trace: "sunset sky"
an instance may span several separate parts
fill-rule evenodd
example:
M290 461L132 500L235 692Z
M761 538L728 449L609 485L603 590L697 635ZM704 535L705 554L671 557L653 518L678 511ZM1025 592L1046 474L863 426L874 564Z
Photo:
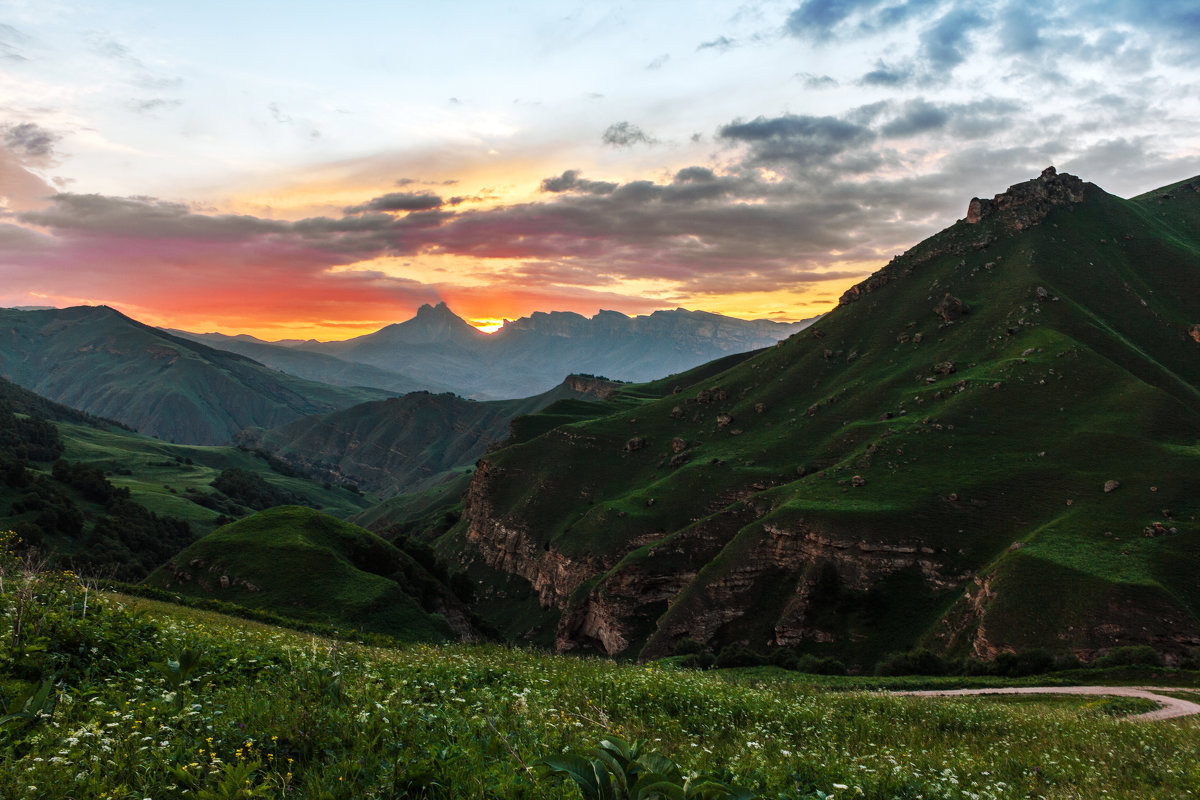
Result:
M913 244L964 215L969 198L994 194L1052 164L1125 197L1200 173L1200 5L1194 0L980 0L791 0L776 2L403 2L0 0L0 306L106 304L148 323L199 331L247 332L265 338L347 338L410 317L421 303L441 301L478 326L543 310L646 312L679 306L753 318L800 319L827 310L847 287Z

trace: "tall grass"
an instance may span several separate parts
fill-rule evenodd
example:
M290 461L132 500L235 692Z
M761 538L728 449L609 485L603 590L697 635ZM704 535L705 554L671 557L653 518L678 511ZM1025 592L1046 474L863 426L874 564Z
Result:
M831 692L766 677L728 681L714 674L547 655L499 646L416 646L384 648L341 642L152 601L90 591L72 575L39 572L9 556L2 568L4 615L0 627L0 691L6 716L0 728L0 798L578 798L574 784L539 779L533 766L546 757L585 752L606 737L638 740L677 763L684 774L704 773L767 798L866 797L870 798L1177 797L1200 793L1200 741L1195 720L1140 725L1112 718L1101 705L900 698L869 692Z

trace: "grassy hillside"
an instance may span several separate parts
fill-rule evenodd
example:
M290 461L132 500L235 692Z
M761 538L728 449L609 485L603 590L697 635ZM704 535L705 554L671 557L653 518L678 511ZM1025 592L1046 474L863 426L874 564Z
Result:
M145 580L148 585L192 596L212 598L305 621L313 621L356 630L385 634L412 641L443 641L454 638L454 631L443 615L448 612L463 617L462 609L447 587L408 554L367 531L309 508L276 507L221 527L183 550Z
M563 648L587 647L650 658L668 653L681 637L834 656L869 667L887 652L924 644L952 653L991 656L1003 650L1042 646L1090 657L1114 645L1145 643L1178 655L1200 636L1200 574L1197 570L1200 414L1200 255L1198 182L1124 201L1086 184L1080 202L1055 205L1042 220L999 215L957 224L917 246L859 286L813 328L692 385L682 381L614 414L563 424L486 456L477 470L465 519L439 545L496 587L492 622L505 630ZM1013 189L1036 197L1045 180Z
M187 520L199 534L210 532L225 511L197 503L195 494L208 495L215 493L211 483L225 470L247 470L280 490L302 499L307 504L341 519L370 507L373 497L335 485L327 487L295 474L278 464L276 470L268 460L252 452L228 446L181 445L166 443L150 437L69 424L59 424L59 429L65 445L65 458L89 464L104 470L115 485L129 488L134 498L151 510Z
M539 760L565 752L582 754L605 738L639 739L689 772L706 772L752 791L757 798L949 798L1173 798L1200 793L1200 737L1195 719L1136 725L1114 716L1128 707L1101 698L919 699L858 691L844 692L762 671L745 675L693 672L551 656L496 646L365 647L149 601L89 591L73 581L43 574L21 582L5 580L3 602L10 608L21 592L37 601L24 607L42 623L14 637L12 614L0 618L5 657L0 663L0 687L10 710L0 737L0 796L55 800L67 797L293 797L308 800L378 797L579 798L572 784L543 776Z
M338 483L349 482L385 496L427 488L443 481L447 472L473 463L491 444L507 439L511 421L561 400L603 397L615 389L617 384L588 376L571 376L552 391L516 400L474 401L451 394L411 393L402 397L358 405L343 411L302 419L269 431L257 432L244 440L318 480Z
M300 379L265 367L249 358L176 337L137 322L107 307L79 307L59 310L23 311L0 308L0 376L49 399L101 417L110 418L139 431L167 441L197 444L228 444L236 433L249 426L273 427L309 414L324 413L389 395L381 390L336 387Z

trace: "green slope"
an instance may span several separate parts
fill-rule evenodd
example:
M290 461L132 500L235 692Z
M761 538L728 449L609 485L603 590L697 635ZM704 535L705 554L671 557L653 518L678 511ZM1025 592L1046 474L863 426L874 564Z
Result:
M228 444L239 431L249 426L276 426L308 414L324 413L388 395L382 390L336 387L305 380L267 368L248 358L189 341L143 325L105 306L31 311L0 309L0 376L57 402L115 421L163 440L195 444Z
M466 518L439 545L484 578L532 583L538 591L498 613L493 622L513 635L534 635L561 648L596 647L612 653L662 655L680 638L814 651L869 665L887 651L921 644L981 655L1036 645L1090 654L1116 644L1144 642L1177 654L1200 636L1196 514L1200 509L1200 345L1191 332L1200 319L1200 183L1192 181L1127 202L1084 184L1080 202L1053 205L1044 219L1024 219L1043 184L1035 180L1010 190L1014 211L957 224L908 251L862 284L814 328L674 394L649 393L639 405L596 419L565 424L484 457L476 474ZM964 302L970 313L949 321L935 311L948 294ZM1081 599L1046 603L1044 594Z
M305 507L277 507L226 525L186 548L148 578L147 584L188 595L218 599L296 619L391 635L414 641L445 641L456 637L444 614L449 613L462 623L463 610L447 588L409 555L366 530Z
M247 435L243 440L321 481L354 484L384 496L427 488L444 480L447 472L473 463L492 444L507 438L512 420L562 400L605 397L617 387L612 382L587 376L571 376L550 392L517 400L473 401L451 394L411 393L402 397L362 404L338 412L301 419L278 428Z

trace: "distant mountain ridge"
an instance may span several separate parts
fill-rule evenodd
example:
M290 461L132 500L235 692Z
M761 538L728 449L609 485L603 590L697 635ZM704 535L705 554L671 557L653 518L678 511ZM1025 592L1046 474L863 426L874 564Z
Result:
M49 399L96 416L112 419L137 431L168 441L192 444L223 444L247 426L273 427L309 414L326 413L362 402L387 397L390 393L382 390L342 388L305 380L268 368L250 358L176 336L140 323L106 306L24 311L0 308L0 376Z
M361 404L345 410L303 418L271 430L247 430L240 438L241 443L268 453L318 480L340 484L349 482L386 497L421 487L426 481L440 479L446 471L472 464L491 445L507 438L513 419L544 409L560 400L599 400L611 394L617 384L581 376L570 376L549 392L522 399L474 402L449 393L414 392L401 397Z
M540 312L506 323L493 335L481 333L452 312L445 303L421 306L413 318L346 341L265 342L215 334L180 334L193 339L248 354L284 371L295 371L298 352L316 353L384 371L354 373L361 384L391 388L401 385L386 376L398 374L431 391L448 390L477 399L508 399L525 397L554 388L570 373L589 373L624 381L647 381L694 367L723 356L767 347L807 327L813 320L785 323L768 320L745 320L702 311L662 310L643 316L630 317L615 311L601 311L591 318L572 312ZM293 373L338 383L325 372Z

